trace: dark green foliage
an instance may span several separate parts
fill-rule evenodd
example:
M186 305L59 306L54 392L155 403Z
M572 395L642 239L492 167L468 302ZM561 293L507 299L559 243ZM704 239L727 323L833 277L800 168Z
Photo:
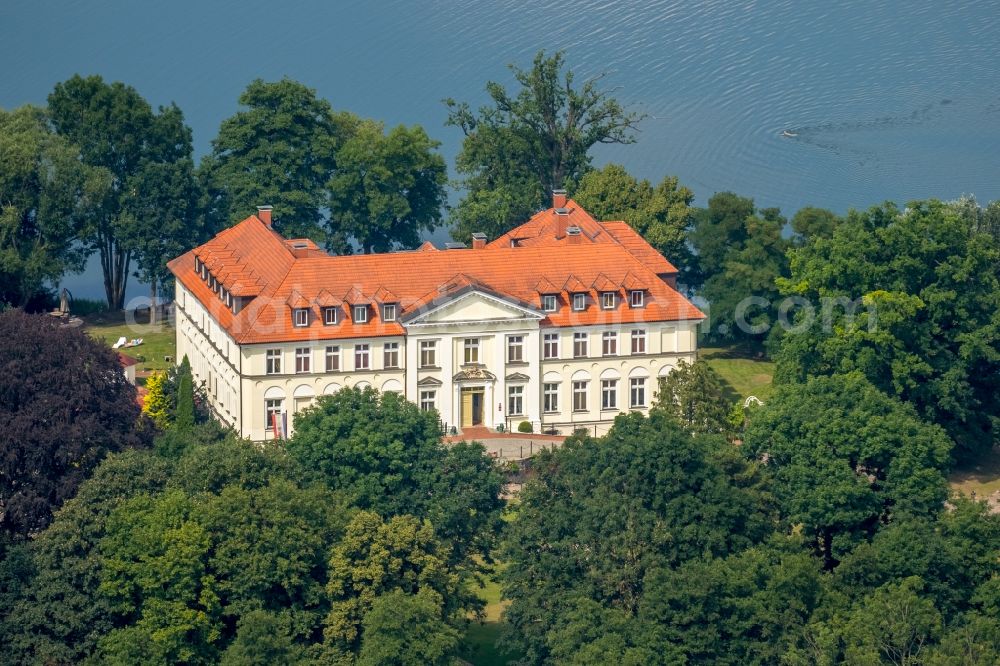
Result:
M548 203L551 191L576 181L590 168L589 150L597 143L632 143L640 115L627 110L608 93L597 88L601 77L592 78L575 87L573 72L566 69L562 52L547 57L543 51L535 56L530 71L510 66L520 90L513 94L497 81L486 84L491 103L475 112L465 103L446 100L449 110L448 124L460 128L465 136L456 168L465 178L466 195L453 211L454 237L465 242L473 232L482 232L495 239Z
M271 666L275 664L294 664L304 660L304 649L302 645L295 642L288 617L261 610L254 610L246 613L239 620L236 637L222 655L219 663L223 666Z
M87 255L77 241L83 225L83 217L94 196L99 196L106 185L102 171L81 164L78 151L66 138L54 134L44 110L28 105L9 112L0 109L0 302L23 307L50 285L55 285L65 273L82 270Z
M114 352L77 329L60 327L52 318L10 310L0 314L0 444L0 503L3 507L0 529L7 534L25 537L47 526L53 511L75 495L77 488L108 452L148 444L148 436L138 429L139 411L133 386L127 381Z
M422 233L430 232L440 224L446 197L447 171L444 159L436 151L440 144L430 139L422 127L396 127L386 133L382 124L371 121L360 122L336 154L337 170L327 185L329 192L330 221L328 227L332 237L353 238L365 253L389 251L400 247L410 249L417 247Z
M711 339L761 342L779 321L779 292L774 280L788 274L786 251L790 243L781 235L786 222L777 209L765 209L755 212L753 201L728 193L719 193L710 198L708 208L700 212L691 239L698 254L699 273L703 283L699 294L710 303L710 327L706 332Z
M335 112L327 101L316 96L316 91L287 78L275 82L253 81L238 100L244 108L222 123L211 154L202 163L202 173L210 191L212 215L223 228L253 213L258 205L273 205L274 227L287 237L308 237L338 253L351 253L353 240L365 252L417 247L421 232L433 230L440 222L446 198L446 164L437 151L439 143L430 139L422 128L398 126L386 132L383 124L343 112Z
M677 177L667 176L655 187L647 180L639 180L632 176L621 165L609 164L602 169L589 171L581 177L572 197L589 213L598 220L624 220L679 270L679 281L687 286L696 283L696 260L691 251L687 236L694 226L695 210L691 205L695 196L689 188L679 185Z
M807 384L782 387L770 401L755 414L747 430L744 444L748 454L765 459L775 475L775 490L789 526L799 525L829 569L835 566L841 557L882 525L901 515L929 515L937 512L948 495L943 471L949 463L950 443L942 429L921 421L912 407L886 395L858 374L811 379Z
M256 212L257 205L274 205L274 226L287 237L308 237L323 241L321 209L325 206L325 186L333 174L336 150L342 143L347 127L357 120L347 114L335 114L327 101L317 97L315 91L295 81L286 78L276 82L252 81L240 96L239 103L244 108L223 122L213 144L213 151L201 164L212 198L213 214L223 228Z
M812 207L805 207L796 212L791 221L791 227L794 234L794 243L799 246L804 245L817 238L831 238L835 230L842 220L831 211L824 209Z
M517 427L518 432L523 433L530 433L534 430L531 422L527 421L523 421L518 424L518 429Z
M675 567L691 559L739 552L765 536L771 525L763 508L768 502L757 490L744 486L714 461L716 448L731 446L720 438L690 435L661 413L648 418L633 414L617 418L614 428L604 439L572 436L561 449L538 456L533 467L537 476L523 487L516 518L505 540L505 554L510 564L504 575L504 594L513 601L505 616L511 626L510 639L536 663L548 657L558 644L565 655L573 654L584 646L566 646L559 630L585 599L634 619L645 603L648 577L653 570ZM621 650L644 644L622 635ZM741 466L741 474L749 473L748 464L732 460Z
M140 494L158 492L164 487L168 473L168 463L146 451L128 451L108 456L81 487L76 497L66 503L49 526L29 544L34 575L23 583L22 593L11 609L6 626L13 635L7 645L8 661L15 664L42 663L68 664L80 662L94 650L98 640L115 626L115 617L109 601L97 592L101 578L101 561L95 549L106 532L106 522L115 507Z
M859 371L882 390L912 404L922 417L943 426L956 443L955 457L965 459L1000 443L1000 250L992 236L978 231L974 220L939 201L913 202L904 213L890 204L861 212L853 212L836 228L831 238L821 238L791 253L791 277L780 284L784 293L806 298L818 308L821 297L842 298L845 303L801 326L805 330L784 336L779 353L776 382L802 382L806 376Z
M327 589L331 602L330 611L325 620L324 638L332 655L357 653L366 638L362 625L367 616L376 609L374 604L379 597L394 592L420 596L421 625L430 619L448 635L455 633L452 627L460 618L459 612L468 608L472 597L462 590L463 580L458 572L449 568L447 548L436 537L432 526L411 516L397 516L385 521L376 514L366 511L358 513L348 525L341 541L333 548L329 563L329 579Z
M187 430L195 425L195 410L193 380L190 366L185 355L177 377L177 394L174 421L174 428L180 431Z
M775 537L775 541L725 558L691 560L674 569L658 569L649 577L647 599L642 609L641 618L655 627L661 640L671 645L691 663L734 664L776 664L796 635L805 625L824 598L824 587L819 562L799 550L798 544Z
M673 371L659 381L659 388L651 413L661 413L693 433L716 434L728 433L731 429L729 416L731 408L724 398L721 377L706 363L700 360L690 365L682 359Z
M454 663L454 655L461 633L441 618L440 598L428 590L423 589L415 594L408 594L397 589L377 598L363 620L363 639L357 662L358 666L403 666L446 665Z
M417 406L395 393L381 394L370 387L363 390L346 389L320 399L316 406L297 417L295 435L287 444L289 455L304 468L334 489L347 493L358 507L373 510L384 516L407 514L430 518L441 536L455 542L457 558L463 559L469 543L482 539L480 546L487 552L489 528L495 527L500 504L498 497L503 480L495 466L486 458L480 445L463 445L447 448L440 443L439 426L434 413L421 411Z
M108 84L99 76L82 77L77 75L57 85L48 98L49 113L57 132L79 148L83 163L105 173L106 185L100 195L95 195L88 206L82 234L89 250L99 250L109 307L113 310L122 310L128 275L135 260L142 276L159 282L166 278L165 262L172 257L162 254L191 247L200 236L195 203L198 195L191 168L191 134L178 107L173 105L154 111L135 89L118 82Z

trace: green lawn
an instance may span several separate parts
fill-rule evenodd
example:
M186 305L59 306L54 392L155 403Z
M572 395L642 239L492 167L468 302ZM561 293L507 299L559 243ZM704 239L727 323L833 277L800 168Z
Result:
M175 358L176 341L174 328L166 323L150 326L146 317L134 323L126 323L125 312L92 314L84 317L84 330L95 339L102 340L110 347L122 336L129 340L142 337L143 342L140 346L122 349L123 353L138 359L137 374L144 371L165 370L173 363L167 361L166 357Z
M754 356L732 348L706 347L700 349L699 356L725 380L728 397L734 401L753 395L765 402L773 392L772 382L775 363Z
M496 647L496 643L503 630L503 625L500 619L501 613L508 603L500 599L500 588L495 575L491 575L475 592L486 603L485 620L481 622L474 620L470 622L459 653L460 658L475 666L503 666L518 659L519 655L505 653Z
M975 463L965 467L955 469L950 476L949 480L952 488L970 496L974 490L979 500L995 492L1000 490L1000 448L994 448Z

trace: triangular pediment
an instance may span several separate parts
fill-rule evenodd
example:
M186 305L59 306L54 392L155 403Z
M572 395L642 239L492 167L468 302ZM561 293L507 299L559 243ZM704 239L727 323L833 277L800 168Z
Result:
M531 379L529 376L523 373L518 372L514 372L506 376L505 379L508 382L527 382Z
M442 381L433 377L426 377L419 380L417 383L418 386L440 386L444 383Z
M404 321L404 325L431 325L435 324L450 325L477 322L490 322L540 320L545 316L533 306L505 296L472 287L468 287L452 294L445 295L424 307L422 311L414 313Z

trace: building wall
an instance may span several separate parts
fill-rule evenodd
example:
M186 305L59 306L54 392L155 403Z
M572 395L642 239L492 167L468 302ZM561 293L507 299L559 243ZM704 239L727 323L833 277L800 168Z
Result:
M254 441L275 437L265 420L266 400L281 400L281 409L287 416L288 435L294 431L295 415L313 403L317 397L348 387L371 386L381 391L398 391L419 405L422 391L434 391L434 404L444 424L458 426L461 422L461 387L482 388L484 425L493 428L502 425L515 429L520 421L530 421L535 428L554 428L565 435L582 426L603 435L617 414L630 410L630 378L645 378L645 401L635 409L646 411L654 398L658 379L683 359L692 363L696 356L696 322L664 322L560 328L540 327L536 317L514 316L510 310L484 300L467 299L441 309L432 322L407 326L407 336L239 345L216 322L210 311L177 284L177 359L188 356L196 382L204 385L211 405L218 418ZM614 409L602 409L602 379L617 379L617 399ZM558 411L543 412L543 384L558 384ZM587 409L573 410L573 381L587 381ZM542 359L544 334L558 334L559 358ZM436 359L433 367L420 366L421 342L435 342ZM509 387L522 387L523 407L521 414L509 414ZM513 363L507 358L510 336L522 337L523 361ZM465 339L479 339L479 364L465 364ZM387 343L397 343L399 368L384 367L384 352ZM631 330L645 330L645 353L631 353ZM369 345L369 369L355 368L355 349L362 344ZM326 346L339 346L339 370L326 371ZM617 354L603 355L603 333L617 331ZM587 356L574 358L574 334L578 332L587 334ZM309 371L296 372L296 352L300 347L309 349ZM281 360L280 372L268 373L267 350L277 350ZM458 382L452 380L461 372L471 370L473 378ZM480 369L488 378L474 378Z

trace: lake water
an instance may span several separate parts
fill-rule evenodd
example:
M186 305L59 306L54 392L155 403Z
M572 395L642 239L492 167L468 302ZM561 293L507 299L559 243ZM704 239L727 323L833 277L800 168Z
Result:
M618 99L649 115L635 145L600 147L595 162L619 161L637 174L654 180L671 173L694 190L701 206L714 191L732 190L790 214L805 204L841 211L891 200L974 194L982 201L1000 198L1000 2L988 1L705 1L701 2L580 0L576 2L368 1L275 3L258 0L144 3L121 0L58 2L7 0L0 5L3 47L0 51L0 107L42 102L55 83L79 72L131 83L154 104L177 101L193 129L198 155L206 153L221 120L235 112L237 96L251 79L289 76L309 84L336 106L391 123L422 124L439 141L451 167L461 139L459 130L444 127L443 97L482 102L486 80L511 81L507 63L529 64L537 49L563 49L580 78L607 72L605 86L615 88ZM66 281L78 296L101 297L100 270L95 267ZM129 296L146 293L133 279Z

